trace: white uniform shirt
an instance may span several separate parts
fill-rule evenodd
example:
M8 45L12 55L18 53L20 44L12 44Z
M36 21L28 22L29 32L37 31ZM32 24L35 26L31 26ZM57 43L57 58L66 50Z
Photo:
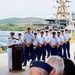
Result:
M62 38L62 42L63 42L67 39L65 35L63 34L62 36L62 33L60 37Z
M52 38L52 34L49 34L49 38Z
M33 45L38 45L39 41L39 39L37 37L35 38L34 39Z
M50 41L49 34L47 37L45 34L45 42L49 43L49 39Z
M25 42L29 44L32 40L33 38L33 34L31 33L29 34L27 33L25 34L23 39L27 41Z
M37 38L40 38L41 36L40 32L39 35L37 32Z
M71 38L70 35L71 34L66 33L68 34L65 34L66 39L67 41Z
M52 45L56 45L57 41L57 39L52 37L50 40L50 42Z
M9 39L8 37L7 44L7 52L12 52L12 48L9 48L9 46L13 46L11 45L15 44L15 39L13 39L10 37Z
M62 38L60 37L61 36L57 37L57 42L59 45L62 41Z
M45 42L45 37L43 36L39 38L39 43L42 44Z
M23 42L21 38L19 39L18 39L16 43L18 44L22 44L22 42Z
M14 43L15 40L10 37L9 37L7 41L7 47L12 45L16 43Z

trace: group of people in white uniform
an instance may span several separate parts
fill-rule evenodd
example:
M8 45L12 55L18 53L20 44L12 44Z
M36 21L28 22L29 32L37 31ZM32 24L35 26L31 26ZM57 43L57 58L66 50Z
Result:
M69 42L71 38L69 33L68 30L69 29L63 29L59 30L55 29L43 29L39 30L41 29L36 29L36 31L32 32L31 29L31 27L27 27L27 31L22 35L21 33L18 34L19 38L16 39L14 36L15 33L13 32L10 33L10 37L8 38L7 45L8 60L8 66L9 70L12 70L12 50L11 45L15 44L17 39L17 45L19 43L21 43L25 45L22 49L22 53L23 61L22 60L23 66L26 66L27 65L27 61L30 61L31 58L33 60L31 61L36 60L41 60L45 61L46 59L46 57L48 57L52 55L57 56L59 56L63 58L70 58L70 42Z

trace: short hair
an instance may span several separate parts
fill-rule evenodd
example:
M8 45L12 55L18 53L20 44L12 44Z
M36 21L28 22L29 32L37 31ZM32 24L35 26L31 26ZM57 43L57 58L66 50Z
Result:
M15 33L13 32L9 33L12 35L15 35Z
M18 35L23 35L20 33L18 33Z
M57 32L52 32L53 35L57 34L55 33Z
M64 72L64 62L62 58L58 56L50 56L48 59L48 64L49 64L56 69L56 73L59 75L62 75Z
M69 59L64 59L64 64L65 66L64 71L64 75L75 75L75 64L73 63L74 62Z
M29 26L28 25L27 30L30 30L32 28Z

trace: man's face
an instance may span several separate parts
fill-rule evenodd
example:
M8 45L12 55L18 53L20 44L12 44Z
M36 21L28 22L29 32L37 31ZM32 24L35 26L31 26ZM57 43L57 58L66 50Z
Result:
M48 35L48 32L46 32L46 35Z
M68 32L69 31L65 31L66 35Z
M11 37L14 37L14 35L10 34Z
M40 33L40 31L37 31L37 33Z
M27 32L30 33L31 31L31 29L28 29Z
M60 36L60 33L58 33L58 36Z
M50 31L50 34L52 34L52 31Z
M37 34L34 34L35 37L37 37Z
M41 33L41 36L45 35L43 34L45 33Z
M21 38L21 35L18 35L19 38Z
M33 67L30 69L30 74L28 75L40 75L37 68Z
M61 32L61 34L64 34L64 32Z
M53 37L57 36L55 35L57 34L53 34Z

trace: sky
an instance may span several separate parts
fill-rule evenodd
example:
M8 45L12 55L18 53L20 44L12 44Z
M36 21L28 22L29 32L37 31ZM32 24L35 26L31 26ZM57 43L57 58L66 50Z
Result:
M49 18L54 18L53 12L54 14L56 11L55 7L54 9L53 6L57 6L57 3L55 1L57 0L0 0L0 19L11 18L15 17L18 18L34 17L44 18L48 19ZM71 6L70 7L69 9L68 7L68 10L70 13L75 12L75 0L71 0L71 3L66 4Z

